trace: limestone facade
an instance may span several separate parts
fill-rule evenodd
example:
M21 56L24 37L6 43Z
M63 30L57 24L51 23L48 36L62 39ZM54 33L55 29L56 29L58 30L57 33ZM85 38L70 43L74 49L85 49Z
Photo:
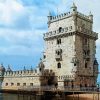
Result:
M52 16L50 12L48 18L48 32L44 34L45 46L44 57L45 55L44 63L46 68L48 69L52 69L58 77L58 85L59 85L63 86L66 81L69 85L68 81L71 81L73 85L78 86L85 86L83 87L92 86L96 86L97 75L98 71L98 65L97 61L95 57L96 51L96 46L95 42L98 38L98 33L94 32L93 31L93 16L91 13L87 16L77 11L77 8L74 3L73 5L70 12L55 16Z

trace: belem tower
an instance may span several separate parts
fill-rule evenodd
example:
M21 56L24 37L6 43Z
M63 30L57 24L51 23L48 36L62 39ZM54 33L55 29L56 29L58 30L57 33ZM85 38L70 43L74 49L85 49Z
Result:
M2 64L0 67L0 88L3 89L17 89L23 87L30 87L51 86L66 87L78 87L79 89L82 87L91 87L96 86L96 84L98 73L98 63L95 56L96 52L96 41L98 38L98 33L94 32L93 31L93 16L90 11L89 15L85 15L77 11L77 6L73 3L72 7L70 8L70 12L67 13L63 13L55 16L53 15L49 12L48 19L48 32L44 34L43 38L45 42L45 48L43 54L43 56L38 65L38 66L39 67L34 70L33 69L27 70L26 69L17 71L12 71L10 67L6 70L4 66Z

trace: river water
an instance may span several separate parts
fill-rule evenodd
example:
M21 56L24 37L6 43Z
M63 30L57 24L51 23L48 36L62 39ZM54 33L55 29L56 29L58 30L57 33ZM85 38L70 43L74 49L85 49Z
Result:
M58 100L58 97L52 97L48 96L47 98L45 95L45 98L39 97L41 96L28 95L27 94L23 95L13 94L1 93L0 96L0 100ZM71 99L67 99L65 100L69 100Z
M98 98L98 94L96 94L94 95L94 99L93 98L93 94L84 94L83 96L83 93L81 97L81 93L79 99L77 95L75 97L75 94L73 99L73 94L70 98L70 96L66 96L66 97L62 99L58 99L58 97L51 97L53 98L49 97L45 97L45 99L37 96L31 95L26 95L28 94L22 95L14 94L0 93L0 100L95 100L100 100L100 96L99 95L99 99ZM90 97L92 98L89 98Z
M35 97L31 95L23 95L13 94L1 93L0 94L0 100L35 100Z
M18 100L18 95L14 94L10 94L2 93L4 94L0 93L0 100Z

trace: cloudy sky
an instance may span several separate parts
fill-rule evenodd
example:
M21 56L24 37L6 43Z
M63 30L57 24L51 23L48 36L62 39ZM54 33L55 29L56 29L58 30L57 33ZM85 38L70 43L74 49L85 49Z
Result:
M30 68L30 66L34 66L33 67L37 66L37 65L42 54L44 48L43 45L43 32L44 34L47 30L47 16L49 11L50 11L54 14L57 14L57 12L61 13L64 12L68 12L73 2L73 0L0 0L0 63L3 63L6 67L9 63L12 67L12 69L16 70L17 69L23 69L24 64L27 67L25 68ZM100 12L99 14L100 1L98 0L74 0L78 8L78 11L88 15L90 11L93 13L94 17L94 31L100 33ZM99 63L100 61L100 39L98 39L97 42L97 57Z

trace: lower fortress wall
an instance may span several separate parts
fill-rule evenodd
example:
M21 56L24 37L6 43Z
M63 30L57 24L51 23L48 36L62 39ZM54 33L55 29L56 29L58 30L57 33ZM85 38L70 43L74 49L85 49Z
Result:
M17 71L15 72L5 72L4 77L0 78L2 79L1 82L1 88L3 89L7 89L16 90L20 89L24 87L30 87L35 86L33 87L38 86L40 86L39 75L37 72L29 71L27 71L23 72L25 71L19 72L21 71Z

